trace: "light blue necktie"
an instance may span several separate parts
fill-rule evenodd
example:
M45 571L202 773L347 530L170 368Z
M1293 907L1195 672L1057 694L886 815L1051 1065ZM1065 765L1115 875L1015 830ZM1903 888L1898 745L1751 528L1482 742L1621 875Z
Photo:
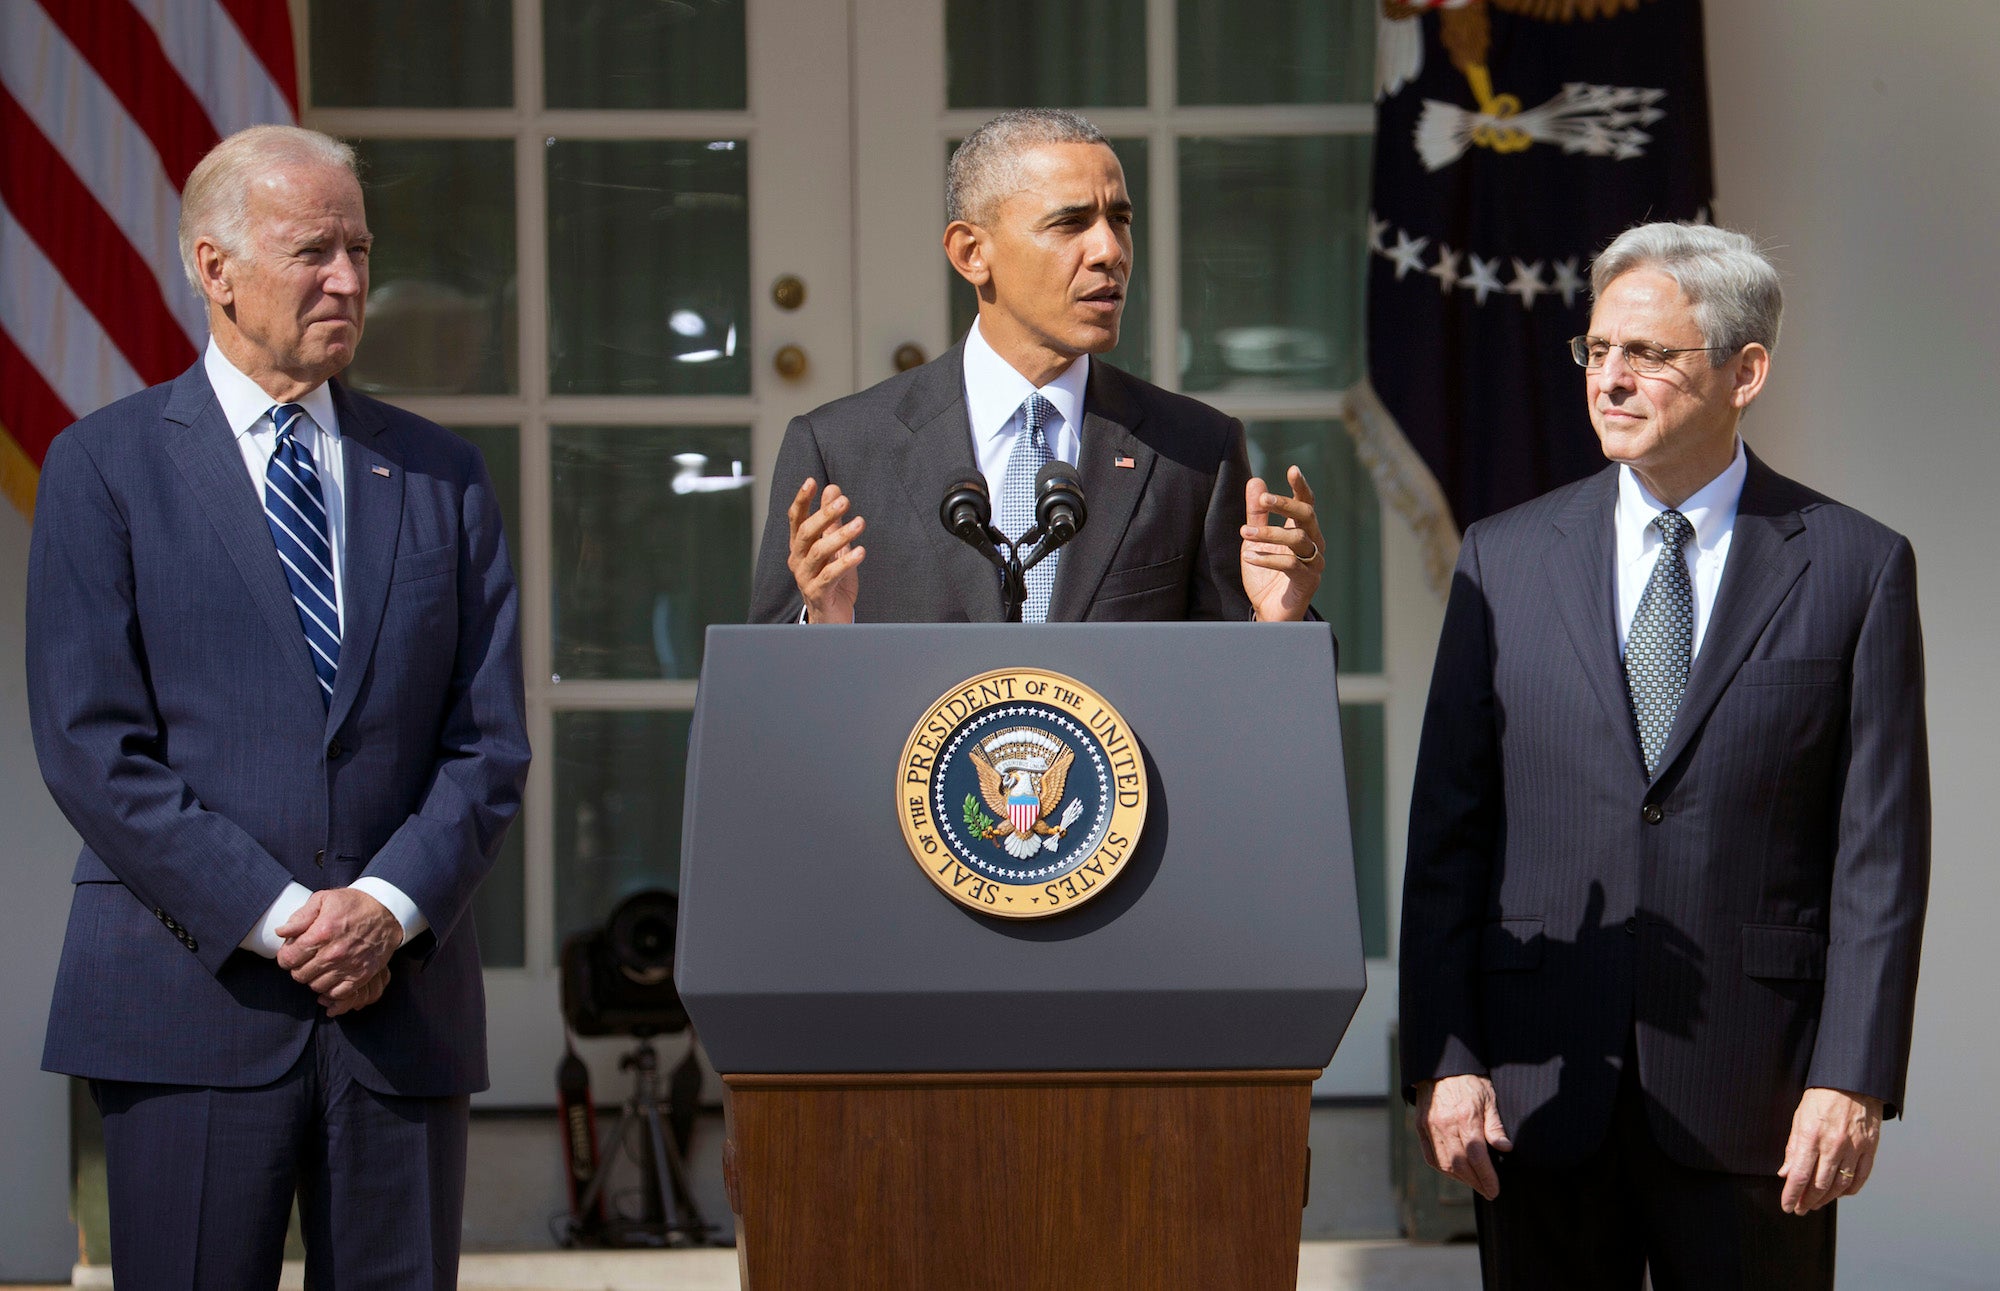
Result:
M1052 402L1036 391L1022 403L1018 414L1023 424L1003 477L997 511L997 526L1011 539L1019 540L1036 522L1035 483L1040 469L1054 459L1043 427L1057 414ZM1060 550L1026 573L1026 595L1022 610L1022 622L1046 622Z
M322 703L329 706L338 664L340 641L329 521L322 486L311 451L299 436L315 425L300 404L275 405L268 414L277 432L277 443L266 472L265 515L295 603L321 689Z
M1663 536L1654 567L1629 629L1625 661L1629 694L1647 776L1656 775L1659 758L1670 735L1690 673L1694 619L1691 580L1683 548L1694 532L1692 524L1679 512L1668 508L1651 522Z

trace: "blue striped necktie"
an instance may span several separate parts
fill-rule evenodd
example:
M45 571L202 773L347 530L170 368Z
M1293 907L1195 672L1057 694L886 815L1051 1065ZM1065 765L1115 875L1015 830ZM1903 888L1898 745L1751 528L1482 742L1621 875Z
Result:
M1039 470L1054 459L1043 427L1057 414L1053 404L1039 392L1031 393L1018 410L1022 426L1004 474L997 509L997 526L1016 541L1036 523L1035 486ZM1026 596L1022 609L1022 622L1046 622L1060 550L1026 573Z
M310 448L299 437L315 425L300 404L275 405L268 414L277 432L277 443L266 472L265 515L292 594L320 686L323 705L329 706L338 664L340 640L329 521L322 486Z

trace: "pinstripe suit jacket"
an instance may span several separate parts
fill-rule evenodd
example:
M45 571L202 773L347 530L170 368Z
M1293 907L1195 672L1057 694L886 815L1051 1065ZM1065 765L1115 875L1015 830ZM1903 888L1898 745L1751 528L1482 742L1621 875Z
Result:
M30 711L40 766L53 796L84 841L43 1056L45 1069L108 1080L223 1086L261 1085L284 1075L303 1050L319 1013L313 994L269 961L236 947L291 879L315 890L377 874L411 897L431 926L391 957L392 980L379 1002L341 1018L333 1031L363 1082L383 1093L428 1096L470 1093L486 1085L483 988L469 905L518 806L527 763L514 582L491 484L478 450L435 424L333 384L345 452L347 524L343 645L330 710L323 702L285 576L239 450L199 360L186 374L96 412L59 435L46 456L31 543L27 644Z
M1241 582L1240 553L1249 467L1242 424L1211 407L1157 388L1093 357L1085 401L1079 474L1090 512L1086 525L1060 555L1048 621L1247 620L1251 612ZM1004 614L999 580L992 565L942 527L939 504L953 484L978 475L964 395L961 343L930 363L792 420L773 473L771 501L757 567L750 622L797 622L803 601L786 563L790 545L786 507L805 478L841 485L866 523L857 622L998 622Z
M1518 1159L1560 1165L1587 1155L1604 1137L1629 1040L1656 1138L1674 1158L1694 1167L1763 1174L1780 1166L1792 1112L1809 1084L1881 1097L1895 1116L1903 1094L1927 887L1930 821L1921 650L1913 551L1904 537L1772 471L1752 455L1715 608L1656 776L1645 776L1616 643L1612 522L1618 467L1470 527L1455 572L1423 730L1411 818L1400 953L1402 1062L1405 1081L1470 1073L1490 1075Z

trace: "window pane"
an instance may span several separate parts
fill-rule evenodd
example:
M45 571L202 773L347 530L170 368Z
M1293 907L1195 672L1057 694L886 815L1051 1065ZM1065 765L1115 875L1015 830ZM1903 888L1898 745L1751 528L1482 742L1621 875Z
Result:
M1365 267L1365 221L1372 140L1364 135L1285 138L1191 138L1180 141L1181 271L1184 388L1190 391L1342 389L1356 381L1362 370Z
M449 428L480 448L492 480L502 516L503 527L517 579L520 574L521 559L520 482L519 430L513 425L460 425Z
M1139 106L1146 102L1146 0L946 0L948 106L954 108Z
M1285 470L1298 465L1314 492L1324 540L1326 562L1323 580L1314 600L1315 609L1332 624L1339 644L1339 664L1342 674L1378 674L1383 670L1380 507L1368 469L1356 458L1351 438L1340 421L1330 420L1252 422L1246 425L1251 469L1277 491L1286 493Z
M360 389L387 394L513 393L517 388L516 347L517 326L514 147L509 140L360 140L355 143L366 188L366 215L377 242L370 258L370 285L364 341L348 376Z
M1385 958L1388 952L1387 915L1385 713L1380 704L1343 704L1341 721L1363 951L1368 958Z
M551 430L554 597L554 670L561 679L695 678L699 675L705 630L711 622L741 623L747 616L751 567L750 430L746 427L617 427L557 426Z
M747 145L743 140L710 141L556 141L548 148L551 388L567 394L746 394L750 392Z
M1373 99L1377 0L1178 0L1178 101L1188 105L1234 104L1367 103Z
M555 713L555 951L569 934L600 927L617 903L634 892L654 888L678 891L681 821L690 713L683 712L568 711Z
M1125 370L1146 379L1151 375L1152 336L1148 280L1151 267L1146 206L1149 178L1147 139L1120 139L1111 141L1124 171L1127 190L1137 210L1133 225L1134 267L1122 316L1118 345L1104 357ZM952 335L955 341L966 334L977 314L976 292L954 272L949 273ZM947 144L947 157L960 141L954 139Z
M512 6L508 0L311 0L309 44L312 104L319 107L506 107L512 104Z
M691 109L738 110L746 108L745 4L737 0L552 0L543 10L546 69L545 101L550 108L603 109Z

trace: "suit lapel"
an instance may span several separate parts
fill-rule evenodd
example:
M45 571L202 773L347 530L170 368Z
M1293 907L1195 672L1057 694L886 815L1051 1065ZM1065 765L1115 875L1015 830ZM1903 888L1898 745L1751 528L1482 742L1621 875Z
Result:
M200 362L176 380L163 413L167 426L167 452L216 531L275 640L279 672L293 676L295 694L320 710L319 685L293 599L254 485L246 472L243 456L212 391Z
M998 571L975 550L946 531L938 513L944 495L954 484L979 475L964 398L961 344L921 369L898 405L897 415L906 430L891 447L889 468L903 488L919 529L931 544L941 567L945 594L958 602L970 622L999 622L1003 612Z
M404 465L386 433L380 411L372 402L354 399L337 380L331 385L343 443L343 493L346 529L342 592L345 603L340 658L327 716L327 729L336 731L352 708L372 654L381 623L396 555L404 495Z
M1104 362L1092 360L1080 439L1079 476L1088 511L1086 522L1076 538L1062 550L1050 602L1049 621L1082 621L1122 542L1156 462L1157 453L1133 434L1143 415L1128 388L1129 378ZM1119 457L1131 458L1132 466L1116 465Z
M1798 507L1801 495L1789 483L1751 454L1723 576L1700 650L1693 662L1689 682L1658 764L1661 775L1673 765L1719 700L1763 630L1811 560L1804 544L1790 541L1805 529Z
M1557 533L1548 553L1547 570L1559 613L1590 688L1619 738L1615 741L1636 769L1643 769L1617 645L1614 600L1613 508L1616 504L1618 469L1614 466L1581 484L1553 525Z

